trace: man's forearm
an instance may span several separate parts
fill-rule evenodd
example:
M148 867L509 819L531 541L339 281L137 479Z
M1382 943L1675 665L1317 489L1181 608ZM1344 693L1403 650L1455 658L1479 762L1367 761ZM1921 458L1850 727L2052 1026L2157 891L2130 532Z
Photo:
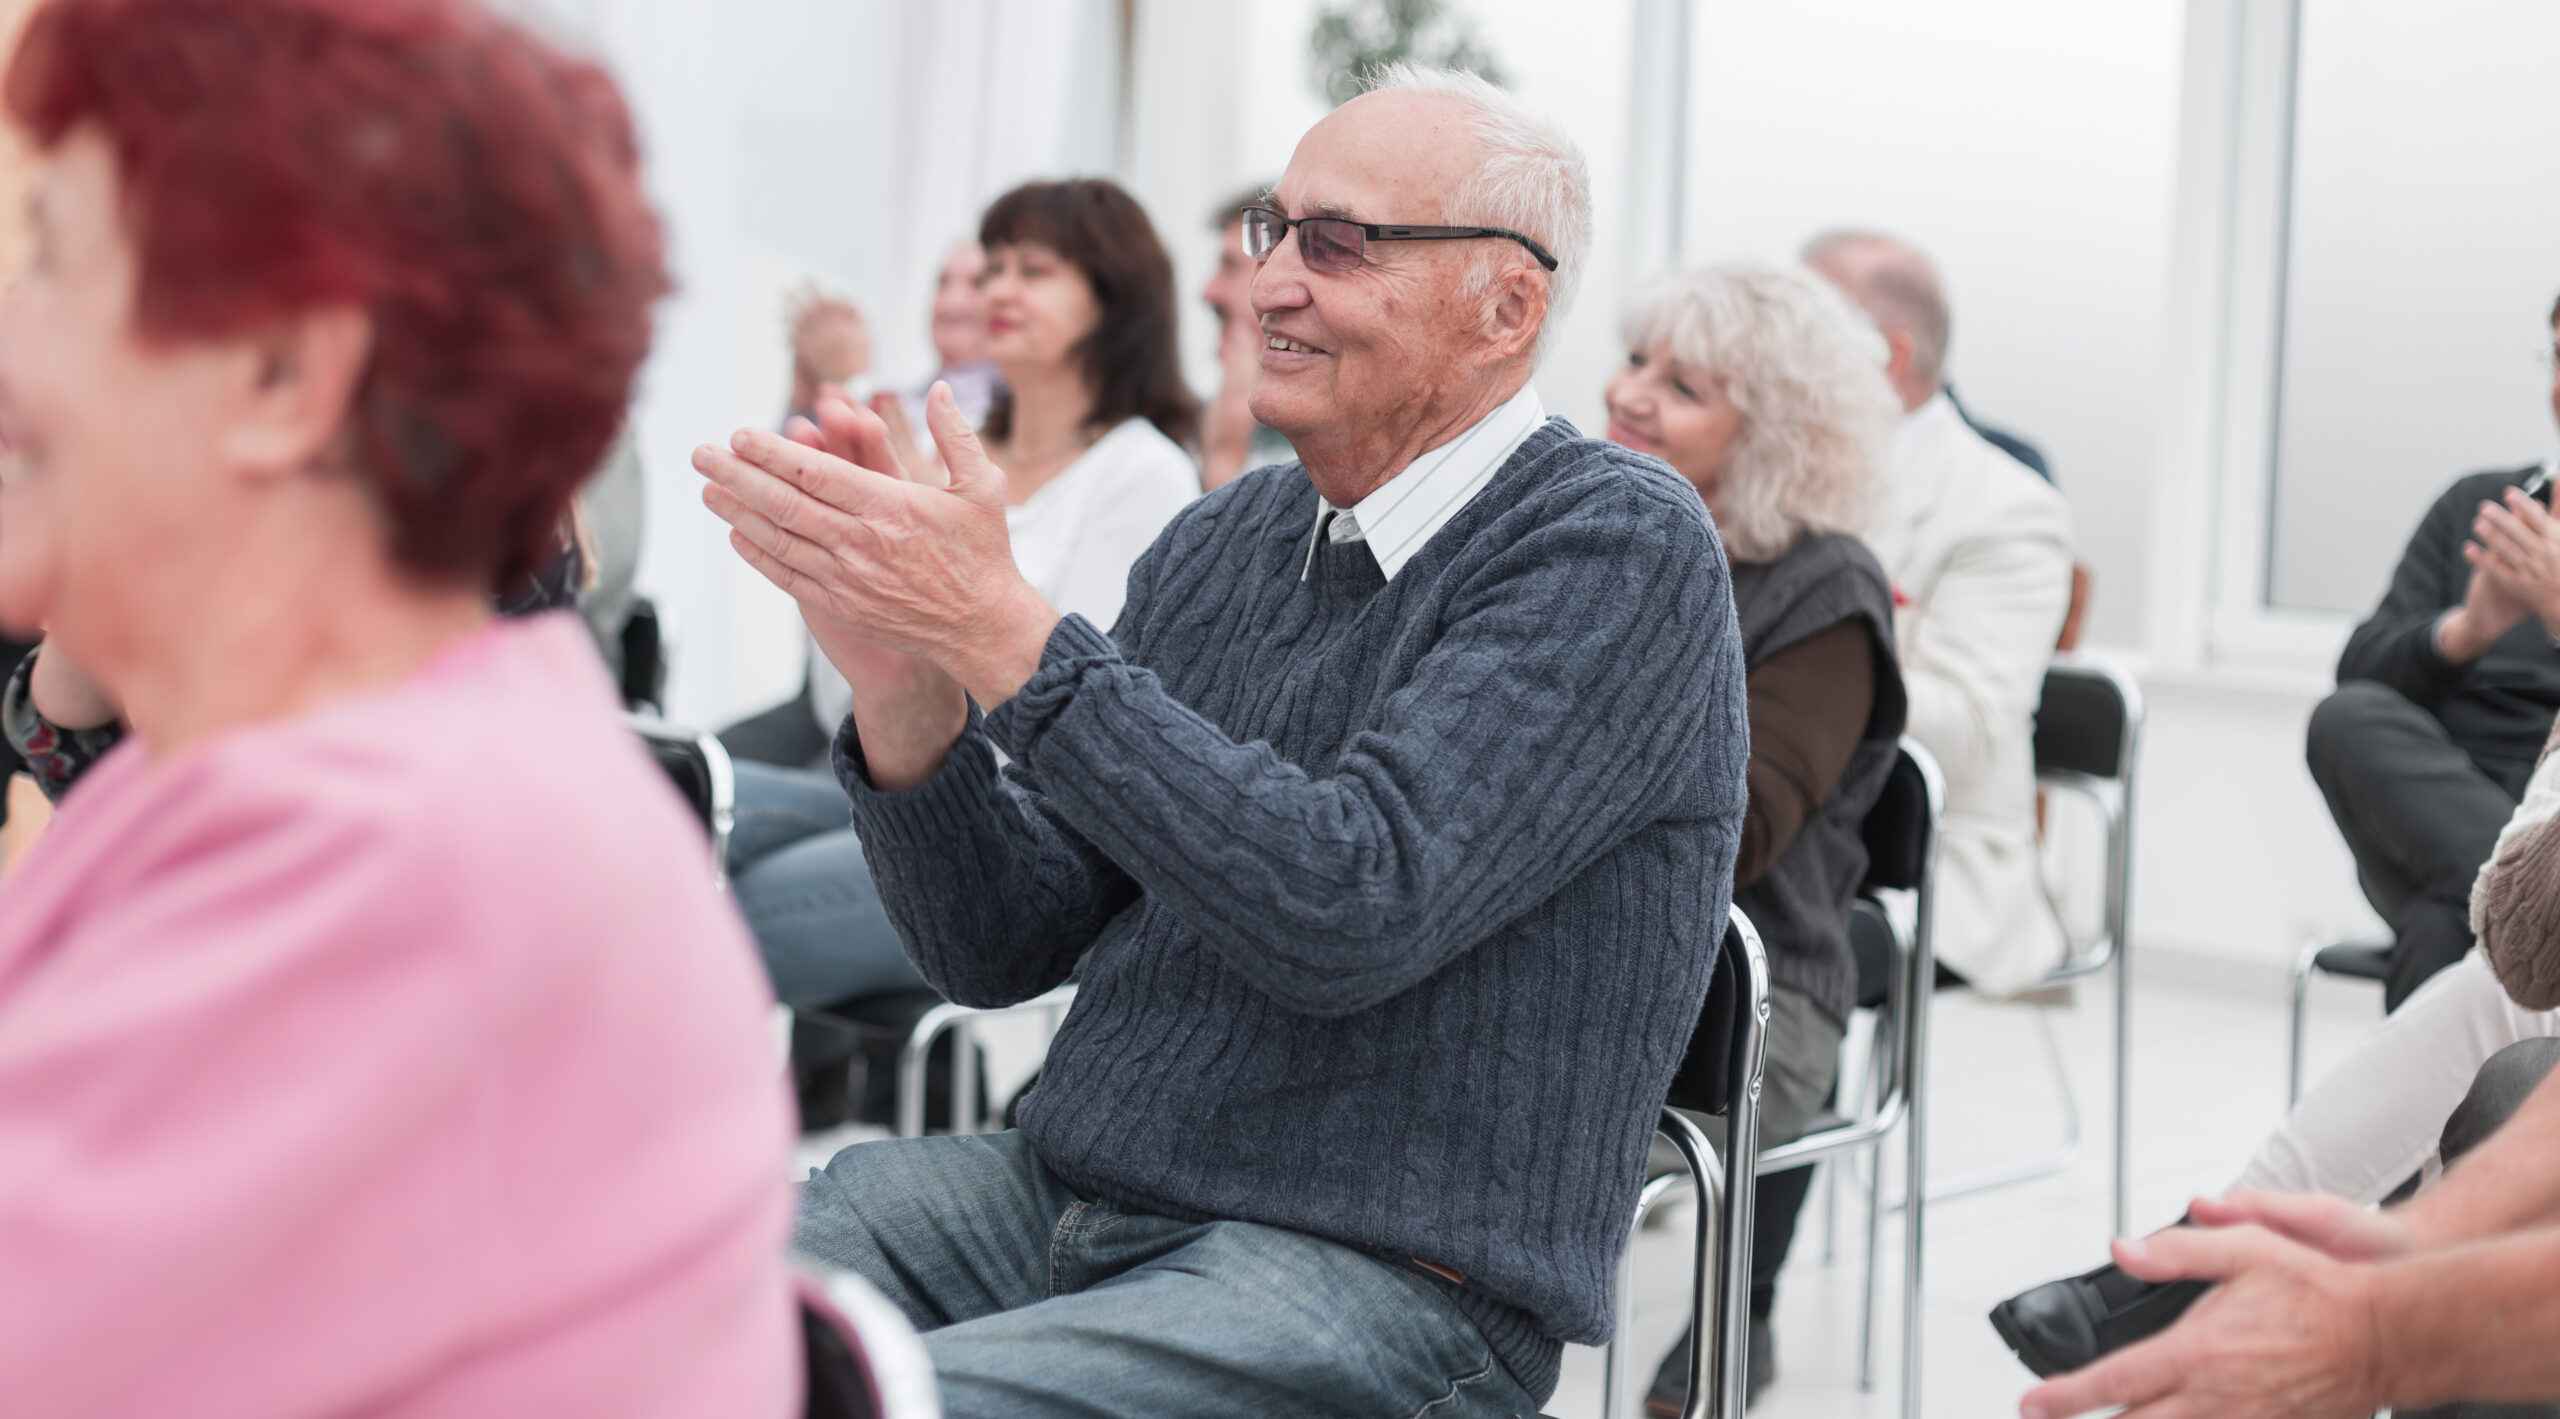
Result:
M2417 1255L2377 1266L2372 1292L2385 1396L2397 1411L2467 1401L2522 1403L2560 1399L2560 1262L2560 1229L2545 1228Z

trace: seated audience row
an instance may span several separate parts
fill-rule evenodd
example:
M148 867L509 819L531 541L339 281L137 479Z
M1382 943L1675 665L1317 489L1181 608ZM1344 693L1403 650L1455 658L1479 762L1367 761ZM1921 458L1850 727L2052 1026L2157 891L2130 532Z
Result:
M1907 725L1949 768L1945 954L1986 990L2031 988L2061 953L2035 870L2028 723L2071 582L2060 499L1970 428L1942 386L1948 314L1925 257L1874 233L1819 237L1801 270L1727 266L1665 277L1629 316L1606 442L1547 418L1529 381L1588 257L1589 183L1569 138L1481 80L1405 69L1316 125L1272 191L1219 209L1235 252L1203 295L1221 316L1224 385L1205 417L1178 377L1171 265L1140 207L1107 181L1032 183L1001 198L945 268L936 344L989 397L981 419L943 379L920 405L845 388L870 362L860 312L814 295L795 312L792 416L695 457L738 552L798 603L817 652L798 718L833 763L741 764L735 898L787 1003L922 986L987 1005L1084 979L1016 1133L850 1147L801 1193L798 1247L871 1279L924 1331L952 1413L1530 1412L1553 1391L1561 1345L1599 1341L1656 1106L1697 1019L1729 895L1763 927L1777 983L1764 1143L1794 1137L1830 1096L1855 987L1846 912L1866 866L1860 831ZM782 1244L781 1093L745 936L567 618L598 561L570 500L611 451L664 278L621 101L602 74L457 0L383 11L339 0L244 0L228 29L183 0L53 0L8 72L7 105L41 142L39 266L0 306L0 425L22 453L0 486L0 622L49 635L0 690L0 724L65 812L0 924L0 1015L0 1107L43 1142L0 1175L0 1251L42 1257L49 1307L0 1332L0 1364L52 1413L123 1413L211 1387L261 1406L504 1413L544 1394L636 1413L784 1413L799 1381ZM1772 1374L1766 1312L1803 1196L1802 1173L1764 1181L1753 1388ZM278 1366L258 1335L328 1336L337 1365ZM464 164L415 133L467 131L510 162ZM126 1200L112 1227L60 1220L101 1187ZM119 1368L103 1337L161 1347L167 1371ZM416 1306L344 1304L385 1273ZM226 203L215 189L251 169L269 202ZM196 74L187 108L136 73ZM391 135L286 149L279 131ZM1689 1379L1666 1360L1651 1400L1675 1407Z

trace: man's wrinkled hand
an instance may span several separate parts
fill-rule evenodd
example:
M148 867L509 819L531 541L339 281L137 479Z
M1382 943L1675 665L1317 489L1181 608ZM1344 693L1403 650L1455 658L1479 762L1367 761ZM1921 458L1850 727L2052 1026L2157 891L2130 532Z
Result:
M2194 1279L2219 1283L2167 1331L2030 1391L2020 1405L2024 1419L2052 1419L2121 1407L2124 1419L2364 1419L2381 1405L2371 1266L2341 1262L2256 1226L2220 1228L2172 1228L2144 1240L2115 1243L2116 1264L2147 1281Z
M732 544L749 563L801 605L804 613L868 644L932 661L990 707L1010 697L1037 667L1041 649L1058 618L1020 575L1012 559L1005 521L1004 479L957 410L947 385L935 385L927 414L952 479L947 490L911 482L897 471L899 456L876 414L847 405L829 416L843 421L849 438L842 452L752 429L740 430L726 449L707 444L695 450L695 467L706 476L705 504L732 527Z

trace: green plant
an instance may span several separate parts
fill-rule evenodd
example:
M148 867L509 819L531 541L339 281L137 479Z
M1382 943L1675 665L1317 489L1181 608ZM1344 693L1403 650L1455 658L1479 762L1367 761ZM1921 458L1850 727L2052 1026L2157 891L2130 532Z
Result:
M1321 8L1311 38L1311 80L1328 103L1337 105L1357 95L1373 72L1400 61L1472 72L1499 86L1507 81L1489 50L1478 39L1474 23L1446 0L1340 0Z

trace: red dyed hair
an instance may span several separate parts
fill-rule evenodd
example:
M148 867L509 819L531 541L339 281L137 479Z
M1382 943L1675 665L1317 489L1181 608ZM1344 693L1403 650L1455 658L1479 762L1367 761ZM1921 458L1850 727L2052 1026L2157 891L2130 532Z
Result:
M394 558L428 579L508 584L541 562L568 502L613 438L650 339L653 302L667 289L659 224L641 192L632 120L610 77L464 0L49 0L32 16L0 90L10 114L46 149L83 124L102 129L118 159L124 224L138 256L135 326L147 337L228 337L313 309L352 305L370 313L374 343L347 416L353 466L383 508Z

